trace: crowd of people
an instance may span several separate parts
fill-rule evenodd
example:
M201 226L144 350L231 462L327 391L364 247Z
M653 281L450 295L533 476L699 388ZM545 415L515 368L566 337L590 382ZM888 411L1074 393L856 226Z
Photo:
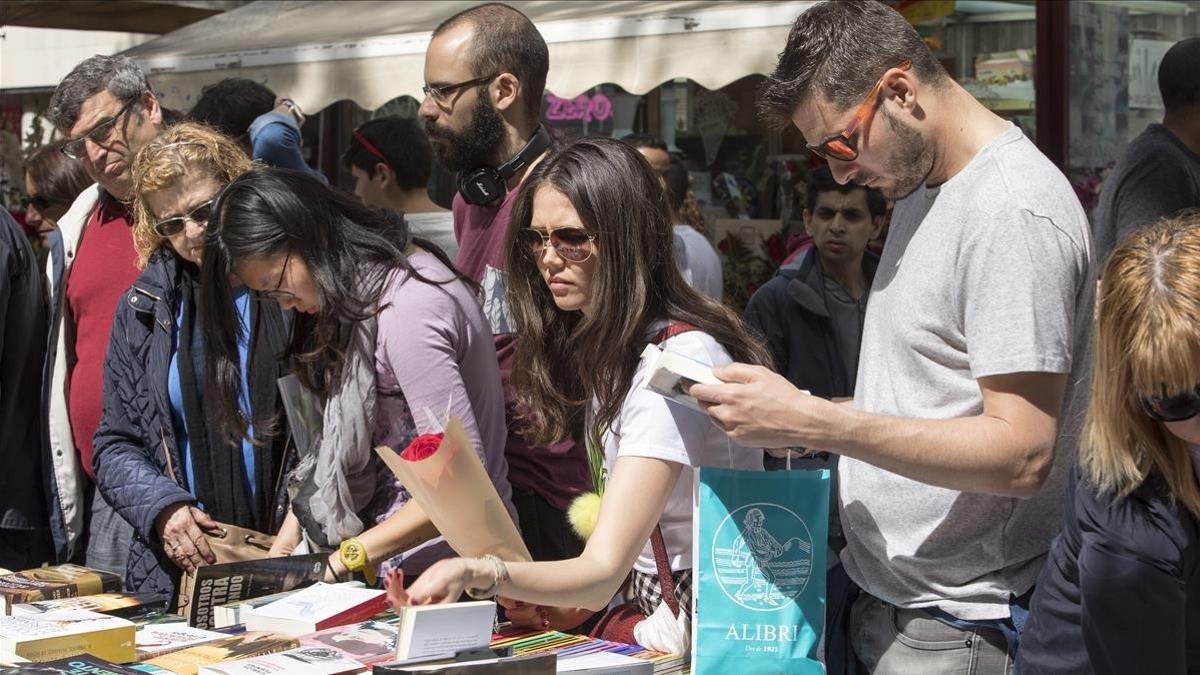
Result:
M418 120L382 116L355 129L341 161L355 188L344 192L303 161L300 107L257 82L232 78L210 85L187 114L164 110L141 69L125 57L95 56L79 64L56 88L48 115L63 139L35 152L26 166L27 211L50 252L43 268L15 221L0 211L0 513L0 565L16 569L69 561L124 574L126 590L175 597L183 576L221 558L213 533L239 527L270 556L327 552L329 580L382 571L395 604L496 596L513 623L614 637L667 651L687 651L693 598L693 482L697 467L834 471L823 657L829 673L1192 672L1200 667L1200 210L1200 39L1175 43L1157 69L1166 115L1128 146L1108 181L1091 223L1066 178L1019 129L985 108L952 79L901 15L878 1L820 3L800 14L760 95L765 118L797 128L824 164L810 175L803 221L809 240L751 299L742 317L721 302L721 264L697 219L684 164L656 137L555 139L539 121L550 55L538 28L516 9L493 2L454 14L431 33ZM460 558L372 449L381 444L400 449L452 416L459 420L534 561ZM647 343L711 366L722 383L691 386L705 413L679 406L645 388ZM301 448L279 380L291 378L321 402L321 431ZM426 188L434 160L458 177L451 209L433 203ZM580 533L567 514L577 497L601 494L594 527Z

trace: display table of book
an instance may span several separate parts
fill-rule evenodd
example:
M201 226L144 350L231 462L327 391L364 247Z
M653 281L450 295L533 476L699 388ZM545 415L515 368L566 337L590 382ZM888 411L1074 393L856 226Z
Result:
M247 580L229 579L221 597L232 601L204 609L205 626L190 625L184 616L166 612L166 602L142 595L122 593L116 576L69 564L0 575L0 599L3 603L0 632L0 673L32 672L89 675L159 673L195 675L284 673L300 675L443 673L482 675L489 673L541 675L565 673L656 675L688 672L684 656L657 653L637 647L551 631L533 632L512 628L494 629L495 604L488 601L408 609L398 614L388 608L382 591L364 588L361 583L329 584L317 583L300 588L275 588L260 575L253 585L259 599L237 593Z

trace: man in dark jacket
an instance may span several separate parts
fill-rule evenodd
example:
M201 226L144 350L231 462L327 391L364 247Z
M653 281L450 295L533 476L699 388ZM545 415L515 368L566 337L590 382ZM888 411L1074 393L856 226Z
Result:
M793 260L753 295L744 313L744 321L766 339L777 371L799 388L825 398L853 397L865 309L878 258L866 252L867 245L883 228L887 202L878 191L852 184L839 185L825 166L813 170L808 183L806 207L802 215L808 235L813 239L813 247ZM836 457L824 453L799 457L794 453L790 464L793 469L830 469L836 478ZM837 517L837 485L831 487L830 547L839 549L843 543ZM769 455L764 459L767 469L785 468L788 459Z
M36 258L23 232L6 210L0 207L0 463L5 467L0 482L0 567L19 569L35 567L52 558L53 553L47 534L47 514L43 491L39 396L40 366L45 348L47 322L45 302Z

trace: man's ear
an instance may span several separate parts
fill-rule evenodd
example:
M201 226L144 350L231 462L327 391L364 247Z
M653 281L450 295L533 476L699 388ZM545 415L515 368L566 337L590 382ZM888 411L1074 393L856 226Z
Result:
M488 93L495 108L502 113L517 106L519 96L522 89L520 81L510 73L501 73L488 88Z
M148 121L153 125L157 127L162 125L163 118L163 114L161 106L155 95L151 91L146 91L141 96L139 113Z
M919 84L909 71L902 70L898 68L892 68L883 75L884 88L882 93L884 103L891 101L900 108L907 110L913 110L917 105Z
M378 184L381 189L386 189L388 183L394 180L394 173L388 165L382 162L376 162L372 176L372 180Z
M884 227L887 219L885 215L871 216L872 227L867 241L872 241L878 238Z

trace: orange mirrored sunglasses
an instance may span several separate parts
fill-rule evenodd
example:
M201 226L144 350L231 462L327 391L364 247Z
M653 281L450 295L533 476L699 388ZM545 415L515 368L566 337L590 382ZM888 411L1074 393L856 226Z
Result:
M873 113L878 103L878 99L886 73L876 83L845 129L829 136L818 143L806 145L808 149L814 153L827 159L834 159L842 161L852 161L858 157L858 151L855 138L861 128ZM893 67L906 71L911 67L911 60L906 59Z

